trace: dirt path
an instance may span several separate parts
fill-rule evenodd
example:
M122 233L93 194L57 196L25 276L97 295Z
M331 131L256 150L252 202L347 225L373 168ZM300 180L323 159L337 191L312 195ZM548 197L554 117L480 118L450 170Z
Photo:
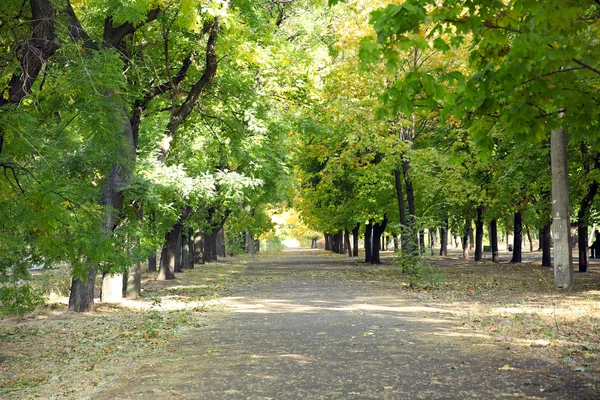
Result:
M323 257L308 253L288 253L282 260L252 264L248 273L253 283L240 288L230 297L224 299L225 309L211 315L206 326L173 344L167 351L139 361L129 367L126 375L99 389L94 399L169 399L173 398L210 399L487 399L514 397L537 399L599 399L600 395L592 387L581 382L575 373L544 361L522 357L511 350L509 345L492 341L462 328L448 310L429 308L397 290L386 289L347 272L364 267L341 258Z

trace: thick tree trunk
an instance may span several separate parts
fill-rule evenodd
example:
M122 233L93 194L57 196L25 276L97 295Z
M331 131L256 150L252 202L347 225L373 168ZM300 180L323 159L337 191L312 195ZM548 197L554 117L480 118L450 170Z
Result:
M217 249L217 256L225 258L226 256L225 241L225 237L224 230L222 227L217 233L216 241Z
M448 254L448 218L445 218L444 221L443 225L440 229L440 250L439 255L442 256L447 256Z
M101 226L103 234L107 237L110 237L116 227L123 204L124 198L123 190L129 183L133 174L133 170L135 163L135 146L133 136L132 127L123 109L120 110L124 113L120 116L123 121L123 128L120 134L123 141L124 146L115 156L116 161L112 166L104 186L99 204L105 209L104 219ZM94 287L95 279L98 269L98 265L88 266L89 270L87 273L86 280L82 281L77 278L73 278L69 302L69 311L82 312L93 311ZM118 99L114 100L118 103Z
M148 258L148 270L151 271L157 271L157 258L156 253L157 252L153 251Z
M371 221L369 221L369 222L365 227L364 243L365 251L365 263L370 263L372 260L372 255L373 225Z
M197 230L194 234L194 263L197 264L203 264L204 262L204 237L201 231Z
M141 294L141 262L137 261L133 266L129 268L127 272L123 276L123 297L133 299L138 298Z
M353 239L353 257L358 257L359 255L358 245L359 239L359 232L360 226L358 223L352 231Z
M170 280L175 279L175 269L177 253L182 227L182 222L177 222L166 235L161 255L159 270L157 280Z
M373 225L372 234L372 251L371 264L381 264L380 256L381 244L381 237L385 230L387 225L388 220L386 215L381 223L377 223Z
M123 274L115 274L105 273L102 277L102 281L100 297L100 302L121 302L123 297L123 284L124 278Z
M329 234L325 233L324 234L325 246L325 250L327 251L331 251L332 249L331 238Z
M551 236L551 220L542 228L542 233L540 238L542 250L542 267L552 267L551 256L552 239Z
M512 258L510 262L513 263L521 263L522 261L522 211L520 210L514 213L514 227L513 250L513 254Z
M217 261L216 246L216 232L209 234L203 232L204 254L204 262ZM249 245L246 240L246 251L248 252Z
M573 278L571 240L569 214L569 200L568 183L567 160L567 141L565 129L561 128L551 131L551 158L552 180L552 205L554 240L554 274L555 288L569 290L573 287Z
M477 214L475 224L476 231L475 234L476 238L475 239L475 250L474 261L481 261L483 258L483 238L484 234L483 211L483 207L477 207Z

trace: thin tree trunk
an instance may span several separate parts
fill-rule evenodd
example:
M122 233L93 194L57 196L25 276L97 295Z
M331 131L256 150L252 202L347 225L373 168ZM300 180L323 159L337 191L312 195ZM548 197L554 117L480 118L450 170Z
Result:
M189 261L188 268L190 269L194 269L195 255L195 245L194 230L190 228L188 231L188 244L189 258L188 263Z
M365 263L370 263L372 260L372 243L373 229L373 225L371 221L369 221L365 228L364 242L365 252Z
M588 216L595 197L598 191L599 185L597 181L593 181L588 187L588 191L581 201L580 208L578 212L578 218L577 222L578 230L578 243L579 265L579 272L588 272L589 259L588 254Z
M254 243L254 240L252 232L248 229L246 229L246 240L247 246L246 251L253 257L251 258L255 258L256 254Z
M331 251L332 250L331 239L330 235L326 233L324 233L325 246L325 250L327 251Z
M344 231L344 241L346 246L347 252L349 257L352 257L352 250L350 240L350 233L348 229L346 228Z
M474 261L481 261L483 258L483 238L484 234L483 211L483 207L477 207L477 215L475 223L476 230L475 235L476 236L475 243L475 250Z
M216 239L217 251L217 255L224 258L226 257L225 244L225 239L224 230L222 227L217 233Z
M490 242L492 254L492 261L495 263L499 263L498 237L497 232L497 221L498 220L494 219L490 222L489 228Z
M410 176L410 163L406 159L403 163L403 172L406 191L408 210L408 215L406 218L406 223L403 227L402 238L402 250L408 254L415 256L419 254L419 237L415 228L415 223L416 213L414 191L411 177Z
M465 224L462 240L463 259L468 259L469 246L468 239L469 231L468 226L472 223L468 220Z
M520 210L514 213L514 227L513 250L513 255L510 263L522 263L522 211Z
M526 233L528 240L529 244L530 252L533 252L533 246L532 239L529 227L526 223Z
M178 228L179 232L177 239L176 250L175 260L174 271L175 273L179 273L183 272L182 263L183 253L182 249L183 250L182 246L183 240L182 233L183 235L183 226L181 222L178 223L182 225Z
M380 256L381 242L381 237L385 230L387 225L388 220L386 215L381 223L377 223L373 225L372 234L372 251L371 264L381 264Z
M567 145L566 130L561 128L551 131L551 158L552 180L552 207L554 239L554 271L555 289L561 289L570 290L573 285L572 257L569 212L568 174L567 169Z
M551 221L548 222L542 229L541 241L542 245L542 267L552 267L551 256L551 247L552 243L551 232Z

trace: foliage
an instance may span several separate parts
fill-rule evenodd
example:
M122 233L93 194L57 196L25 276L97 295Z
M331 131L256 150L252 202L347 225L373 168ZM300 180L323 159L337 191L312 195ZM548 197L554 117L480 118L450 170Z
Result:
M439 288L440 286L446 279L445 275L440 268L432 266L424 257L401 253L396 255L395 263L401 274L408 275L408 281L409 287L416 289L432 289Z
M0 285L0 315L21 315L32 311L39 306L44 304L44 298L43 294L32 288L31 284L20 281L15 283L6 283Z

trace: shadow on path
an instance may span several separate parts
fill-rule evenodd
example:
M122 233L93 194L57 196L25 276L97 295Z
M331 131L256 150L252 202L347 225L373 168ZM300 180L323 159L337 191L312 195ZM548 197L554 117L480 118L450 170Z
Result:
M247 276L262 277L280 276L276 279L261 279L239 288L229 297L223 299L224 309L208 316L208 325L177 341L168 350L132 364L128 373L97 393L95 399L339 399L488 399L516 397L534 399L596 399L600 396L571 372L540 360L519 358L505 345L463 329L448 311L425 306L398 291L383 288L346 275L331 273L357 270L365 267L340 257L326 257L323 252L286 253L282 258L251 264Z

